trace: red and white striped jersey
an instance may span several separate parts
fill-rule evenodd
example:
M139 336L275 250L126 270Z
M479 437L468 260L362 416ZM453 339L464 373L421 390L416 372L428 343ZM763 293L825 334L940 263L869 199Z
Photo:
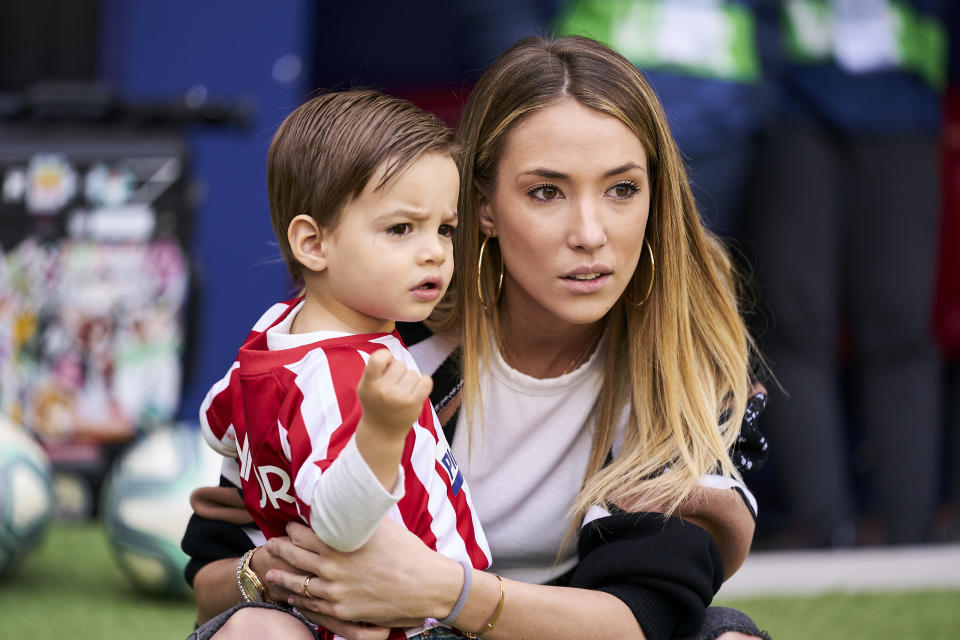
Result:
M480 570L492 564L489 548L461 473L428 399L406 439L401 462L402 496L372 509L364 497L384 490L365 464L359 465L377 486L340 490L346 477L347 484L366 481L356 473L356 462L346 462L362 412L356 390L370 354L385 347L411 370L418 368L397 333L352 335L344 334L283 349L269 343L268 330L291 321L303 299L299 298L272 306L253 327L228 374L211 388L201 407L200 420L205 439L221 454L238 458L244 499L248 511L267 538L283 534L286 523L297 519L311 525L323 540L328 526L336 529L338 521L345 522L348 538L358 531L360 539L347 541L348 547L360 547L385 513L418 536L429 547L456 560L466 560ZM351 521L368 519L358 530Z

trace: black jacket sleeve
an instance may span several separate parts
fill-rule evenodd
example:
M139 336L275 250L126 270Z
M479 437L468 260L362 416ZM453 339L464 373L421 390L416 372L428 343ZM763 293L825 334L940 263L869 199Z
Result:
M208 563L221 559L239 557L254 546L242 527L228 522L208 519L192 514L181 542L181 549L190 557L184 571L184 576L188 584L192 587L197 572ZM220 486L234 487L232 483L221 476Z
M578 544L579 562L567 586L604 591L617 597L630 607L648 640L663 640L697 631L703 622L705 610L722 584L723 568L719 550L707 531L689 522L655 513L621 513L591 521L582 529Z

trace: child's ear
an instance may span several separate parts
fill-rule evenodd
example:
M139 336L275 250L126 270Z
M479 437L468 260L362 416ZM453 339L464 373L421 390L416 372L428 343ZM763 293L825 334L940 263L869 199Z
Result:
M318 272L323 271L326 267L326 259L323 244L324 230L310 215L300 214L293 219L288 226L287 234L290 247L294 258L305 268L311 271Z
M477 198L477 207L480 229L484 235L493 237L497 235L495 220L490 200L485 196L482 192L478 191Z

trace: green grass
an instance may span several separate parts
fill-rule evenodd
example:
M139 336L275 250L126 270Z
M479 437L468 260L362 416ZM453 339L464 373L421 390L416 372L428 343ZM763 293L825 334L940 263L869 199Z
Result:
M954 640L960 636L960 591L916 591L900 593L833 593L810 597L779 598L763 598L723 601L715 603L738 608L751 616L760 628L766 630L776 640L842 639L847 640Z
M0 637L44 640L131 638L138 640L184 640L191 630L195 612L191 600L161 600L140 595L126 579L112 558L102 529L95 524L73 525L58 524L52 527L42 544L32 552L15 572L0 580ZM716 603L736 607L751 615L775 640L828 639L857 640L956 639L960 634L960 591L930 591L922 592L867 594L832 594L810 597L727 600Z
M99 640L113 638L134 638L138 640L184 640L192 631L195 612L191 598L168 600L147 597L138 593L122 573L112 556L102 528L96 524L58 525L52 527L39 547L31 552L13 573L0 580L0 637L40 640Z

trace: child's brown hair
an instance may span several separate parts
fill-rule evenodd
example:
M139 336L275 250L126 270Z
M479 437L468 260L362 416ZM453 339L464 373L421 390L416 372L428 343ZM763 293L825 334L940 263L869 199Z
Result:
M459 156L452 132L440 119L405 100L367 89L355 90L322 94L304 103L286 118L275 133L268 153L267 184L272 224L284 259L294 280L300 279L302 267L293 256L287 237L288 226L296 215L309 214L321 227L334 228L344 206L361 193L381 163L388 162L383 178L375 188L379 189L426 152L448 154L459 164Z

